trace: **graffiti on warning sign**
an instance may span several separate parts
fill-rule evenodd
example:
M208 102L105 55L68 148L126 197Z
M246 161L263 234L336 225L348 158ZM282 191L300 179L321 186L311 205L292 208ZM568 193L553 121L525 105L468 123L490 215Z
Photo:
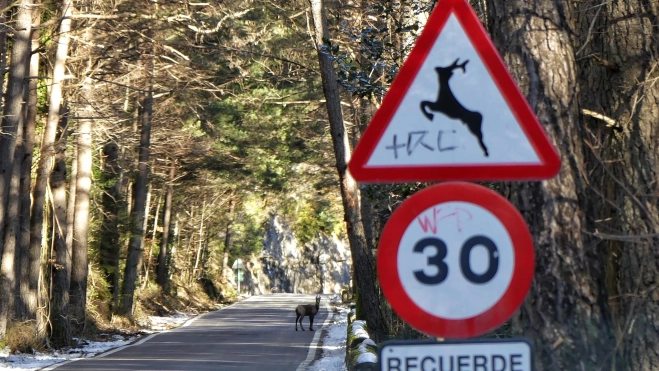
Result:
M384 147L388 150L394 151L393 152L395 160L401 155L412 156L415 152L426 151L437 152L452 151L459 147L450 143L450 136L456 133L455 129L450 131L439 130L436 136L435 136L425 129L420 131L411 131L400 137L396 134L393 135L391 144Z

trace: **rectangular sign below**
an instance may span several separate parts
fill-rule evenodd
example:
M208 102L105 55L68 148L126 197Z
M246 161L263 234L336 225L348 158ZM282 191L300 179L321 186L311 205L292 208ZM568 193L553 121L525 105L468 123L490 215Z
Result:
M532 345L525 339L480 339L478 340L437 342L433 341L388 341L379 347L379 358L380 371L534 371Z

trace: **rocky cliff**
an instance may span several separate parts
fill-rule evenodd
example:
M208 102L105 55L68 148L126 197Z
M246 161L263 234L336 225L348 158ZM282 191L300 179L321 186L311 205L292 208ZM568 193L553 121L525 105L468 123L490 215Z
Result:
M244 280L241 284L241 292L253 294L263 294L275 292L286 293L340 293L342 289L348 287L351 279L351 260L349 247L345 239L337 236L319 235L308 244L302 245L298 242L289 225L284 219L276 215L272 215L269 220L263 241L264 247L258 256L254 255L245 260L245 269Z

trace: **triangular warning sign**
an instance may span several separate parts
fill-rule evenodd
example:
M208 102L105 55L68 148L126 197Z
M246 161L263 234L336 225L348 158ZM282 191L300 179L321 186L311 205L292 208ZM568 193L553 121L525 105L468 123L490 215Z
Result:
M560 170L560 158L545 134L536 117L512 78L478 18L466 0L439 0L416 44L398 74L356 148L348 168L357 181L368 183L458 180L535 180L552 178Z

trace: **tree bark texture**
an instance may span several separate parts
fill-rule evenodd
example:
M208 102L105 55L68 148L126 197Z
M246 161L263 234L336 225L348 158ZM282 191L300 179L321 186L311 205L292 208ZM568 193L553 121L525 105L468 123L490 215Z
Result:
M134 294L136 284L138 268L144 236L144 223L148 180L149 168L148 164L149 160L152 117L153 93L149 90L142 98L141 104L142 110L140 118L141 124L141 135L140 139L138 172L135 183L134 199L131 218L131 234L122 287L122 313L132 317Z
M2 94L0 94L0 110L4 111L5 93L4 89L5 83L5 77L7 66L7 32L11 30L7 25L6 11L2 11L4 12L0 12L0 89L2 90ZM7 9L9 2L8 0L0 0L0 9Z
M314 22L318 57L329 122L334 148L347 229L356 278L356 284L364 310L364 318L367 322L372 338L376 343L384 340L384 325L381 313L379 299L375 283L376 278L369 256L366 239L360 213L359 194L357 184L347 171L347 166L350 156L350 149L341 110L337 79L330 57L322 48L329 39L329 34L323 0L309 0Z
M68 53L70 25L71 0L64 0L60 7L60 12L64 17L60 24L60 29L52 75L52 83L48 100L48 116L43 130L39 161L37 165L35 185L32 194L32 201L30 221L30 245L29 249L30 259L30 276L29 280L30 290L30 296L34 295L34 304L36 308L36 298L38 294L39 274L41 267L41 250L43 241L44 209L48 180L54 164L54 149L61 108L63 79L65 72L65 65Z
M14 290L16 281L16 236L19 220L19 203L18 194L20 186L20 161L15 162L19 165L14 165L18 142L22 145L23 130L22 125L24 116L23 105L31 42L31 23L32 17L31 0L20 0L16 17L16 27L12 49L7 88L6 101L0 139L0 242L0 251L2 251L2 260L0 268L0 339L4 338L6 332L8 317L13 311ZM22 147L18 153L22 155Z
M67 221L66 244L68 253L67 254L67 265L69 268L68 274L70 283L71 275L74 230L75 200L77 185L78 152L77 147L74 142L71 148L71 157L70 155L71 166L69 188L67 203ZM69 115L68 106L65 110L65 115ZM70 127L69 130L74 132L74 128ZM71 125L71 121L69 121L69 125Z
M508 0L494 0L488 6L490 25L494 41L543 126L562 158L561 172L549 181L512 184L509 196L524 216L534 237L536 256L536 272L530 293L522 307L516 322L523 334L534 343L537 370L589 370L604 367L612 362L613 341L610 317L606 294L602 256L592 243L581 234L586 224L585 182L584 178L583 132L579 112L579 95L572 37L574 22L569 2L565 0L542 1Z
M659 368L659 291L657 287L659 276L659 161L659 45L657 39L657 26L659 22L659 2L638 0L616 0L608 2L584 2L580 8L581 44L580 65L582 89L590 92L582 98L584 108L608 118L607 120L589 115L584 117L589 134L586 138L590 163L588 170L592 177L593 217L591 232L602 239L602 250L608 249L610 258L609 285L613 300L615 326L619 343L620 369L631 370L654 370Z
M5 271L2 277L7 277L12 281L11 293L7 297L9 300L10 313L7 315L14 318L17 311L22 312L23 308L22 298L20 296L20 277L22 258L22 254L18 245L20 234L20 228L22 199L20 194L21 188L21 176L23 159L26 155L25 150L24 124L25 116L23 110L17 123L18 127L16 134L15 157L10 176L9 188L6 213L5 217L6 223L5 227L3 259L12 259L14 265L11 272ZM27 85L23 88L27 91Z
M163 290L167 291L168 285L168 252L170 240L171 213L172 211L173 187L172 181L174 181L176 173L176 162L170 158L170 163L169 182L166 187L166 191L163 220L163 229L160 250L158 257L157 274L157 281Z
M141 280L143 272L142 268L144 264L144 257L146 237L147 233L150 214L152 203L152 192L153 186L147 180L147 189L145 207L142 230L144 234L140 241L140 245L138 258L137 273L138 281Z
M109 142L103 148L103 169L101 177L101 186L103 190L101 201L103 210L103 214L100 235L100 266L106 277L108 288L112 296L111 308L115 311L118 307L119 301L119 290L120 272L119 267L121 247L119 237L120 237L118 224L119 220L120 183L118 182L119 170L118 160L119 154L119 148L117 144L113 142Z
M23 142L24 152L22 158L19 193L20 197L20 226L17 238L18 275L16 294L19 299L15 306L16 319L20 321L36 318L37 305L36 300L36 284L35 291L31 291L30 284L30 229L31 193L31 172L33 157L34 143L37 109L37 77L39 70L39 53L32 53L29 63L29 76L28 85L25 91L25 119L23 123ZM31 36L31 50L36 50L39 46L39 32L33 29ZM40 14L34 18L33 24L38 25L40 20Z
M71 335L69 304L69 279L68 252L66 244L67 210L66 183L66 132L61 132L61 136L56 147L55 164L50 179L50 185L52 197L53 217L53 247L54 257L52 265L52 288L50 321L51 325L50 338L52 344L57 347L69 346L72 340ZM61 129L66 130L63 119Z
M154 218L152 232L152 237L149 246L149 252L146 259L144 263L144 277L143 282L142 289L144 289L148 283L149 279L149 274L151 269L152 263L151 265L153 251L155 243L158 226L158 222L160 213L160 209L162 202L162 197L163 196L159 195L156 204L156 209L154 213Z
M190 282L193 282L197 277L196 273L198 269L200 259L202 252L202 248L204 244L204 222L206 207L206 200L203 200L202 204L200 220L199 227L199 237L197 250L195 256L195 260L191 274Z
M75 336L84 329L86 317L86 301L88 270L88 240L92 167L92 120L85 118L78 120L77 161L77 171L74 220L74 230L70 290L70 303L72 332ZM88 77L83 81L82 96L87 100L91 94L92 82ZM91 117L94 111L90 104L86 104L78 116Z
M223 278L227 278L229 253L231 246L233 230L233 224L235 216L235 195L232 194L231 198L229 201L229 211L227 224L225 234L224 248L222 264L222 270L221 274Z

